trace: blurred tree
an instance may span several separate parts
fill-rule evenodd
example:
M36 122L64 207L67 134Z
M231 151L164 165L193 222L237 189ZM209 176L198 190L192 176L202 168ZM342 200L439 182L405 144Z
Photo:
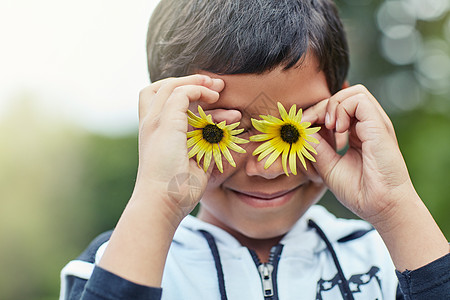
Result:
M118 220L133 190L137 171L137 134L135 135L117 138L94 135L90 135L86 137L82 151L82 159L85 167L82 173L81 186L84 188L80 192L80 196L86 199L90 199L89 209L92 209L95 218L93 221L93 233L111 229Z
M408 166L411 177L417 191L448 239L450 238L450 201L448 201L448 178L450 167L450 140L449 136L450 128L450 119L442 114L432 113L428 113L423 110L416 110L408 113L396 116L394 120L398 134L399 143Z

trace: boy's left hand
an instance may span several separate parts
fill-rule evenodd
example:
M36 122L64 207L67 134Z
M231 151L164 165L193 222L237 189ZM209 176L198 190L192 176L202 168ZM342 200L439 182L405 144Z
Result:
M322 101L305 111L303 120L317 124L324 124L326 129L341 133L348 132L348 149L344 155L339 155L321 134L322 130L314 135L321 143L314 145L318 153L316 157L317 162L312 165L339 201L356 214L371 223L380 233L388 248L395 265L400 270L418 268L449 252L448 243L425 206L417 194L410 179L407 168L399 148L392 123L373 95L362 84L343 89L328 99Z

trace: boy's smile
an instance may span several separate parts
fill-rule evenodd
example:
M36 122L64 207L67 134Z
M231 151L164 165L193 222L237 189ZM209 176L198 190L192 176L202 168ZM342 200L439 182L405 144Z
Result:
M248 152L244 154L232 152L236 165L236 169L225 163L223 175L215 168L201 201L201 206L198 217L229 232L245 245L247 239L269 239L283 236L306 211L309 207L318 201L325 191L325 185L315 171L311 161L307 163L307 171L298 163L298 175L286 176L283 170L280 157L267 169L263 169L266 158L259 162L252 153L260 143L252 142L241 146ZM251 125L250 118L259 118L260 114L271 114L279 118L276 102L281 102L287 110L294 104L299 108L305 109L331 96L324 73L319 70L317 61L313 55L306 55L300 66L286 70L280 67L260 75L251 74L219 75L203 72L214 78L221 78L226 83L218 102L208 105L202 105L206 113L214 114L214 109L239 110L242 118L234 121L241 121L239 128L247 130L239 136L245 138L258 133ZM275 108L270 112L261 110L262 106L255 101L261 94L265 96L265 109L270 109L267 104ZM329 139L330 144L335 142Z

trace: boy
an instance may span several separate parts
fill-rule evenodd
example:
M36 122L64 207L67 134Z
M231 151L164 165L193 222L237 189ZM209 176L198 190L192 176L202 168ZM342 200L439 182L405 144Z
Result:
M445 299L449 297L449 245L414 189L399 149L391 122L374 97L362 85L350 86L345 82L348 66L347 45L335 6L330 0L305 1L239 0L162 0L149 23L148 46L149 69L153 84L141 91L139 107L139 166L134 192L113 233L107 233L97 238L78 259L69 263L63 270L61 299L161 299L192 299L394 299ZM295 168L296 161L289 160L289 171L283 158L259 160L252 154L261 142L242 144L247 153L232 153L236 167L224 163L222 173L213 163L205 173L189 155L186 140L188 128L187 110L197 111L197 104L217 123L224 121L228 124L239 122L244 130L238 137L246 139L259 133L250 121L266 113L255 100L262 96L269 105L269 114L279 118L276 101L288 109L293 105L303 109L303 120L322 127L321 131L312 134L316 162L306 162L305 167ZM316 204L328 187L345 206L366 221L337 219ZM350 147L342 157L335 150L344 133L348 133ZM173 189L173 181L182 177L189 178L192 184ZM187 215L201 199L201 206L197 218Z

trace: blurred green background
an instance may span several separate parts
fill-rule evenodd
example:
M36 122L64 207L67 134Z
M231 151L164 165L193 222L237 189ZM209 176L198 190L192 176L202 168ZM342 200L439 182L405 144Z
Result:
M57 299L59 291L59 272L66 263L77 256L96 235L113 227L132 192L137 168L137 129L127 134L96 134L59 119L51 119L34 109L35 95L24 93L0 119L0 271L0 299ZM450 203L447 189L450 167L450 5L448 0L395 0L390 1L360 0L337 0L348 34L352 59L349 79L351 84L362 83L367 86L382 104L392 119L400 145L409 169L414 185L446 236L450 238ZM340 216L351 216L327 193L323 203ZM129 99L135 104L137 99Z

